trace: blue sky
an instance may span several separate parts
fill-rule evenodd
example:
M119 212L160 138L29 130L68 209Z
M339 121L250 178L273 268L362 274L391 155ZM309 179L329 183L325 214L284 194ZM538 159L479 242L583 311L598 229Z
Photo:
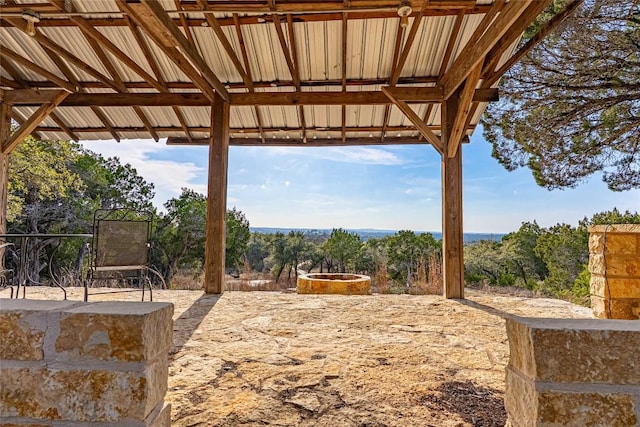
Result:
M244 212L253 227L381 229L394 230L441 231L440 157L431 146L420 146L305 148L229 147L228 208L235 207ZM640 211L640 190L618 193L610 192L597 176L575 189L548 191L536 185L528 168L508 173L491 155L491 148L478 130L463 149L464 232L504 233L517 230L522 222L537 220L542 227L564 222L574 225L584 217L616 207L620 210ZM206 147L177 147L144 140L82 142L85 147L106 156L118 156L125 162L131 163L146 180L155 184L156 196L153 203L159 208L167 200L180 194L182 186L206 194L208 151Z

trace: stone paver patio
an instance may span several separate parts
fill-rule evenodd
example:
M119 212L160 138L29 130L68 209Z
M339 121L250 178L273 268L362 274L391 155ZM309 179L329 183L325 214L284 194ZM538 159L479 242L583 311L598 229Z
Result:
M221 296L206 295L198 291L154 290L154 301L172 302L175 306L173 348L170 355L169 388L166 400L172 404L172 426L328 426L502 426L506 420L502 404L508 348L503 316L510 316L591 318L591 310L562 301L501 296L469 290L466 301L447 300L437 296L383 295L360 296L312 295L272 292L228 292ZM39 299L62 299L60 289L39 287L27 289L27 297ZM97 295L90 300L138 300L140 293ZM82 299L81 288L68 288L69 299Z

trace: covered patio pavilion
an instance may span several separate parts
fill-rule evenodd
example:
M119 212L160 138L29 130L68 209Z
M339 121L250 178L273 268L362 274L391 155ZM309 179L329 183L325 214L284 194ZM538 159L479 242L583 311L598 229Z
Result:
M498 80L508 69L582 2L575 0L539 30L538 34L517 51L522 33L549 4L551 0L355 0L333 1L306 0L226 1L200 0L0 0L0 234L5 233L9 155L28 134L47 139L87 140L141 138L165 139L172 145L208 145L209 151L207 242L205 258L205 293L217 294L223 292L226 197L229 145L299 147L306 146L428 144L442 157L442 212L444 295L448 298L464 298L462 199L462 147L476 127L488 102L498 99Z

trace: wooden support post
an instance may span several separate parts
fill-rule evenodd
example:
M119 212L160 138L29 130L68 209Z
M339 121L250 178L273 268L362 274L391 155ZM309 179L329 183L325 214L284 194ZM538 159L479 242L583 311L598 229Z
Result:
M226 214L227 179L229 136L229 104L216 92L211 114L211 128L209 152L208 190L205 259L205 292L209 294L221 294L224 286L225 266Z
M458 148L452 158L448 156L449 144L459 144L459 141L452 141L451 136L453 131L456 114L460 107L457 91L452 97L442 104L442 141L444 148L444 152L442 156L442 198L443 208L442 215L443 257L443 269L444 297L449 298L464 298L464 274L463 241L462 194L462 147Z
M3 149L9 140L10 132L10 114L11 106L3 101L0 105L0 234L5 234L7 231L7 217L8 183L9 154L4 152ZM4 249L0 249L0 269L4 267L3 263L4 257Z

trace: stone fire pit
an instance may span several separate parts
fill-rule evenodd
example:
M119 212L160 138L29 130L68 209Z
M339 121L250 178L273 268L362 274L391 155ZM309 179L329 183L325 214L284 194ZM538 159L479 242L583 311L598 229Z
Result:
M299 276L297 280L297 294L331 294L354 295L366 295L370 294L371 281L370 276L345 273L307 273Z

